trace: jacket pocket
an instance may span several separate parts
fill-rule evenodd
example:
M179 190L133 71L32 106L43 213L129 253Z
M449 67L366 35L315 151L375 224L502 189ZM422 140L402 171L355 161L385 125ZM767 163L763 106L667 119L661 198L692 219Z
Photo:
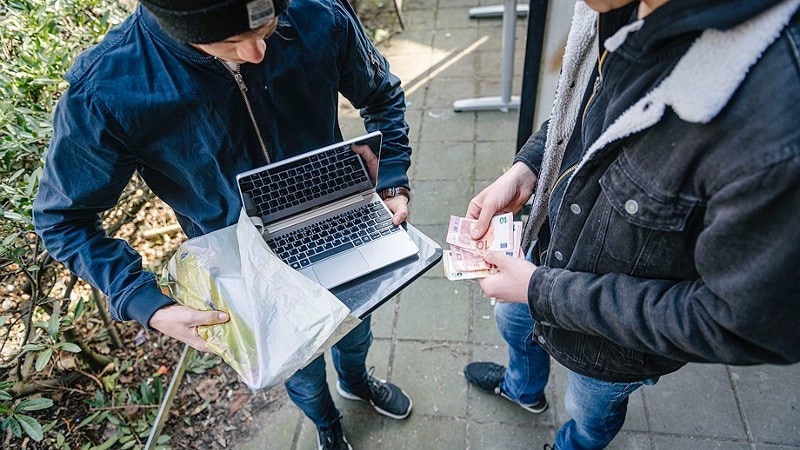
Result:
M695 237L694 224L703 219L696 214L699 201L674 193L660 191L654 187L653 176L664 176L664 172L643 174L636 171L627 161L623 152L599 180L603 195L598 201L606 203L602 220L606 221L605 226L600 227L602 243L597 268L600 273L617 272L640 276L675 278L677 276L695 277L693 254Z

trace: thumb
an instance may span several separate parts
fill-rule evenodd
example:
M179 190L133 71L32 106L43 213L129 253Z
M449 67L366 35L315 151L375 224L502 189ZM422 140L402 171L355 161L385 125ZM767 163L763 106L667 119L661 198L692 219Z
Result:
M213 325L227 322L230 317L228 313L221 311L197 311L192 318L195 326L204 325Z
M494 213L495 212L487 208L481 209L481 211L471 232L471 237L476 240L480 238L485 234L489 227Z
M485 251L481 255L485 262L495 266L500 270L507 265L508 259L513 259L502 252Z

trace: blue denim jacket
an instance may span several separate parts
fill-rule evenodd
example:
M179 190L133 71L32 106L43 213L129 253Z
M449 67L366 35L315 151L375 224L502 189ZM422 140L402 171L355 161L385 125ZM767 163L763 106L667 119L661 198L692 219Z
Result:
M788 5L787 1L758 2L731 0L722 9L704 0L666 3L645 20L640 30L630 33L624 43L595 62L587 91L569 92L575 78L571 71L562 71L562 90L581 105L568 142L548 142L559 123L551 122L528 141L517 157L540 174L547 146L567 145L556 182L548 194L548 221L538 234L536 263L540 265L529 282L528 301L537 323L533 336L556 360L575 372L609 381L632 382L670 373L690 361L734 364L789 363L800 361L800 278L798 272L800 257L800 89L800 13L784 12L778 25L749 22L775 4ZM631 9L599 16L599 33L605 38L631 19ZM721 45L710 32L712 45L698 45L705 28L730 32ZM759 38L746 33L768 27L772 31ZM735 55L724 51L723 45L737 46ZM692 50L695 58L679 63ZM752 28L735 28L746 21Z
M81 54L65 77L71 83L58 103L54 117L54 131L34 207L34 225L51 255L109 296L112 315L119 320L133 319L145 325L156 310L172 302L159 291L154 274L143 271L141 258L126 242L106 237L98 215L115 205L124 187L137 171L154 193L172 207L187 236L194 237L236 223L241 206L234 178L240 172L275 161L342 140L337 114L339 92L360 109L367 131L381 130L384 136L377 189L395 186L409 187L406 172L410 163L404 95L399 80L365 34L347 0L295 0L281 16L277 32L268 38L266 57L260 64L241 64L241 89L232 73L221 62L171 38L160 29L151 13L140 6L127 20L109 32L102 42ZM256 124L263 139L263 147L255 130Z

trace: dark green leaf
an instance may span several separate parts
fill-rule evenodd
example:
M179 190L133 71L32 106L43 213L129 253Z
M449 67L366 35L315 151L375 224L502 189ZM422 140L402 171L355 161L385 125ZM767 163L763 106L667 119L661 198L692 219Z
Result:
M16 406L15 411L33 411L45 409L50 408L53 404L53 400L46 398L38 398L36 399L32 399L24 400Z
M34 440L38 442L43 438L42 428L38 421L34 418L30 416L20 414L16 414L15 416L19 422L23 430Z
M48 348L38 354L35 364L35 369L38 373L43 370L49 362L52 356L53 352L53 348Z

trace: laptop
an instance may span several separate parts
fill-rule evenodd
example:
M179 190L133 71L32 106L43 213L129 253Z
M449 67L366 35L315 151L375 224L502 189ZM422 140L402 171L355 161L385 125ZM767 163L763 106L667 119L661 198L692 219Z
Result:
M236 179L245 210L255 223L263 222L263 235L268 245L286 264L328 289L335 287L417 254L420 250L403 227L391 223L392 214L376 192L376 187L369 176L365 160L350 148L354 145L368 145L379 158L383 134L376 131L365 135L331 145L239 174Z

